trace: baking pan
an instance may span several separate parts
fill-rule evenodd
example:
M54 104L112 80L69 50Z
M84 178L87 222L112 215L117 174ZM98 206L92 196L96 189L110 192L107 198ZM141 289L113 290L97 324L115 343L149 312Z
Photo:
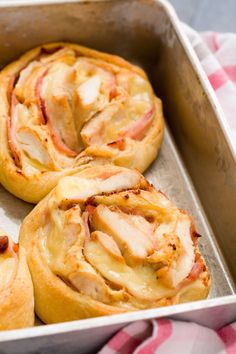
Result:
M167 124L164 142L159 156L146 173L147 178L164 192L180 207L191 213L196 221L198 230L203 236L200 240L200 247L209 267L212 278L212 287L208 300L118 315L36 327L27 329L0 332L0 353L94 353L117 330L129 322L144 319L167 316L184 320L194 321L217 329L236 318L236 301L235 290L236 268L235 256L236 252L236 162L226 122L212 90L189 43L182 32L181 26L171 6L165 0L138 0L66 1L32 1L0 2L0 65L3 66L27 50L42 43L61 40L75 42L122 56L145 69L157 93L163 100ZM21 201L0 188L0 224L17 239L20 222L33 207Z

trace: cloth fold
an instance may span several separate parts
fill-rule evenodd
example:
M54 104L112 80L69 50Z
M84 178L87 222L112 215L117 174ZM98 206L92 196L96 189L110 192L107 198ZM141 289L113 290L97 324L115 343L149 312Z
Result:
M150 321L141 321L130 324L121 330L100 350L99 354L168 354L172 353L179 354L236 354L236 322L226 326L217 331L211 329L194 323L184 322L167 319L159 319ZM232 141L236 150L236 34L231 33L225 34L221 34L214 32L207 32L199 34L187 26L183 25L186 33L196 53L221 105L224 112L230 129Z
M184 24L184 29L190 41L207 76L210 83L214 90L220 104L225 114L228 125L230 129L231 137L236 152L236 34L232 33L222 33L210 32L198 33L186 25Z
M98 354L172 354L170 353L180 354L236 354L236 324L228 325L217 331L211 329L194 323L188 322L176 321L168 319L159 319L157 320L136 322L129 325L118 332L101 350Z

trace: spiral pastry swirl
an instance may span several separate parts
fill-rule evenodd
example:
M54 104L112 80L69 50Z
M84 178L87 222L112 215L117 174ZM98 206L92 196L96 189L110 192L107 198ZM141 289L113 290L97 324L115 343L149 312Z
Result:
M166 196L149 184L139 172L121 167L108 165L89 168L75 175L62 178L50 194L39 203L23 222L20 234L20 242L27 251L29 265L35 288L36 311L39 317L47 323L65 321L150 308L205 298L208 294L210 283L209 273L197 246L198 237L191 217L185 212L175 207Z
M0 74L0 182L11 192L22 199L35 203L42 199L56 184L61 177L75 173L91 165L110 163L144 171L156 157L162 140L163 132L163 119L161 102L154 94L151 86L143 70L118 57L93 50L73 44L63 43L55 43L41 46L28 52L16 61L4 68Z
M0 230L0 330L7 330L32 326L34 323L34 308L33 287L31 278L26 261L25 251L22 247L12 241L10 237Z

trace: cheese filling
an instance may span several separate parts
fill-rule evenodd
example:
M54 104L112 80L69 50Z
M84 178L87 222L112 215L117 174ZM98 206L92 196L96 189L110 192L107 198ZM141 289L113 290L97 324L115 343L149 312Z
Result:
M136 171L111 168L111 172L104 174L103 168L98 168L96 173L92 173L85 178L86 172L80 176L66 177L59 182L48 205L48 220L41 230L41 243L51 270L74 288L78 292L104 303L133 308L142 308L155 306L161 299L175 296L184 280L189 277L194 266L197 252L193 239L191 218L185 213L174 207L170 201L162 194L156 191Z

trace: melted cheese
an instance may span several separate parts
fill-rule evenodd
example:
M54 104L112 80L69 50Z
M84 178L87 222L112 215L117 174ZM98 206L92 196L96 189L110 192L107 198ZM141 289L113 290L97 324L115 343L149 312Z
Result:
M120 306L150 307L154 303L164 298L172 297L178 292L182 282L190 273L195 261L195 247L192 240L191 233L192 222L188 215L174 207L170 201L162 194L156 191L143 181L140 174L135 171L110 166L107 170L102 167L85 170L78 176L65 177L57 185L48 203L48 210L49 216L46 224L41 230L41 239L47 259L52 271L64 279L79 292L102 302L112 304L118 302ZM146 186L148 190L139 189L141 185Z
M158 280L155 270L150 267L141 265L133 268L123 263L117 261L112 255L105 251L99 242L91 241L86 244L84 251L86 258L105 278L127 289L127 291L135 297L148 301L154 301L164 297L170 296L174 294L174 290L169 288L163 284L161 280Z

